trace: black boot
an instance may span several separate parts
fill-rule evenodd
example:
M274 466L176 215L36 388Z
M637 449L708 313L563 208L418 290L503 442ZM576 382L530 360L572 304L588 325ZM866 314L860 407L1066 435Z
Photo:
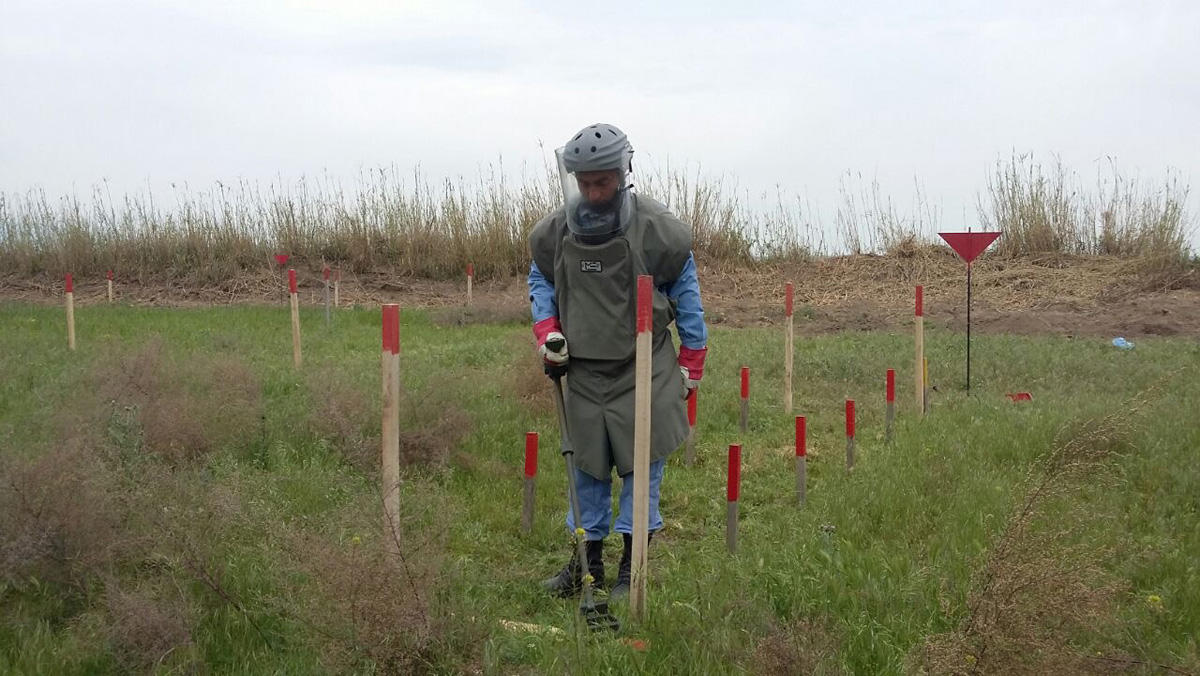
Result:
M632 535L623 533L623 551L619 566L617 579L609 594L610 600L617 600L626 598L629 594L631 579ZM654 532L648 532L647 547L653 538Z
M543 589L559 597L564 598L576 595L581 591L581 578L577 552L573 552L570 560L558 574L542 582ZM592 585L594 589L603 587L605 580L605 573L603 559L603 540L586 541L586 553L589 571L594 579Z

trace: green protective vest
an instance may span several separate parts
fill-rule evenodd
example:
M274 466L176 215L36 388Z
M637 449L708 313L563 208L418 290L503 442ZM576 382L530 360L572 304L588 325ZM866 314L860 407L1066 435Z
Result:
M622 477L633 470L634 379L636 326L636 278L644 273L653 276L653 345L651 439L651 462L663 459L680 446L687 434L683 386L668 326L674 319L674 304L657 288L674 283L691 253L691 228L674 217L663 204L643 196L633 195L633 220L622 235L600 245L579 244L567 229L564 206L535 224L530 236L531 254L541 273L554 285L559 318L566 336L570 358L567 382L567 420L578 468L599 480L609 477L614 466Z

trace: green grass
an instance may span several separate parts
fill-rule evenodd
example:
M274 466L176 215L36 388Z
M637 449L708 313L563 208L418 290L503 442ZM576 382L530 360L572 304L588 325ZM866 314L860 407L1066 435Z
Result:
M627 636L648 642L644 653L613 637L580 635L573 603L544 597L536 583L559 568L570 551L563 523L565 483L550 402L519 400L514 372L534 363L518 350L529 329L523 324L438 327L423 313L403 310L401 331L403 380L412 410L455 401L471 422L446 462L406 467L402 500L409 552L437 558L429 612L438 620L417 662L435 673L764 673L780 663L826 672L891 673L903 672L928 636L954 630L965 617L973 579L1022 494L1026 476L1064 430L1128 407L1136 394L1154 388L1110 467L1114 482L1072 490L1067 501L1105 518L1081 525L1081 536L1119 588L1108 622L1072 636L1072 649L1188 668L1200 668L1195 630L1200 624L1200 476L1193 463L1200 440L1197 344L1185 339L1143 339L1128 353L1099 340L975 336L972 397L962 393L962 335L934 330L926 336L932 379L938 387L930 419L913 416L911 335L896 333L853 333L800 340L796 346L795 413L809 418L809 503L796 507L790 419L781 411L781 329L714 329L700 398L696 465L672 455L662 497L665 532L651 544L648 620L636 626L618 606ZM297 538L312 538L340 551L378 536L373 514L377 477L348 461L306 423L323 388L309 373L352 384L369 409L364 434L378 428L379 318L377 310L342 310L328 329L318 308L303 310L305 369L293 371L286 308L151 309L120 306L78 308L78 352L67 352L61 309L7 304L0 312L0 455L16 463L62 446L65 410L94 399L95 375L122 353L160 336L168 368L230 355L248 364L262 387L262 422L246 435L189 462L170 465L148 455L113 412L94 419L96 444L115 448L128 492L159 491L120 526L137 533L183 533L218 575L225 599L182 566L181 546L153 542L138 555L85 571L86 585L29 577L0 579L0 673L121 673L105 600L106 584L168 580L185 600L191 641L149 667L165 673L198 663L215 673L322 673L333 668L322 634L345 635L348 617L303 613L319 586ZM725 551L725 473L727 445L744 444L739 553ZM523 434L541 432L535 528L520 534ZM893 443L884 441L883 379L888 367L896 369L899 414ZM843 407L849 396L859 411L857 468L845 473ZM738 368L751 367L751 426L744 438L738 431ZM557 627L559 634L526 634L501 628L501 619ZM385 671L364 652L335 663L355 672ZM145 505L196 511L163 526ZM614 577L620 541L611 537L606 557ZM1034 402L1012 405L1003 394L1032 391Z

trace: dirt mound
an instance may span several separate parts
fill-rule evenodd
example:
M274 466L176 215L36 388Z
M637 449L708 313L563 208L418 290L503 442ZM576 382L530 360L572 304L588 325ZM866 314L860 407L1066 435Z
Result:
M738 327L782 323L785 282L795 284L796 328L801 335L902 328L912 323L914 285L924 285L926 322L960 331L966 325L966 278L964 265L943 247L926 247L887 256L869 255L835 257L734 270L700 264L700 277L709 323ZM1190 335L1200 333L1200 276L1195 269L1165 272L1143 260L1048 255L1016 259L986 258L976 262L973 272L973 329L993 333L1099 336ZM285 304L286 279L267 271L247 274L221 285L195 288L118 280L117 300L134 305L190 306L224 304ZM380 272L342 277L340 292L342 306L399 303L405 307L450 309L466 307L466 280L431 280ZM487 315L508 321L526 317L527 288L523 277L474 281L473 304ZM8 277L0 279L0 301L55 303L63 292L59 280ZM319 271L301 271L300 298L303 305L321 306L324 290ZM105 303L105 280L76 279L76 303L91 305Z

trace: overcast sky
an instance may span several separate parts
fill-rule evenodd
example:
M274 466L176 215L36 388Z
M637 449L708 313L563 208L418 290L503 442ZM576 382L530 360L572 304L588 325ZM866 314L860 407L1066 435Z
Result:
M1047 160L1054 153L1089 181L1111 156L1123 172L1157 180L1172 166L1193 186L1200 178L1200 2L931 2L927 3L743 2L576 3L572 2L257 2L3 0L0 4L0 193L43 187L52 194L81 191L106 178L115 192L180 182L206 187L216 180L291 178L326 173L352 182L361 167L421 165L431 176L473 176L501 156L509 172L543 164L543 151L562 144L581 126L601 120L623 127L636 147L639 166L687 165L756 193L780 187L830 211L836 204L839 177L849 170L877 178L883 190L907 205L918 179L949 229L976 224L974 201L996 159L1027 151Z

